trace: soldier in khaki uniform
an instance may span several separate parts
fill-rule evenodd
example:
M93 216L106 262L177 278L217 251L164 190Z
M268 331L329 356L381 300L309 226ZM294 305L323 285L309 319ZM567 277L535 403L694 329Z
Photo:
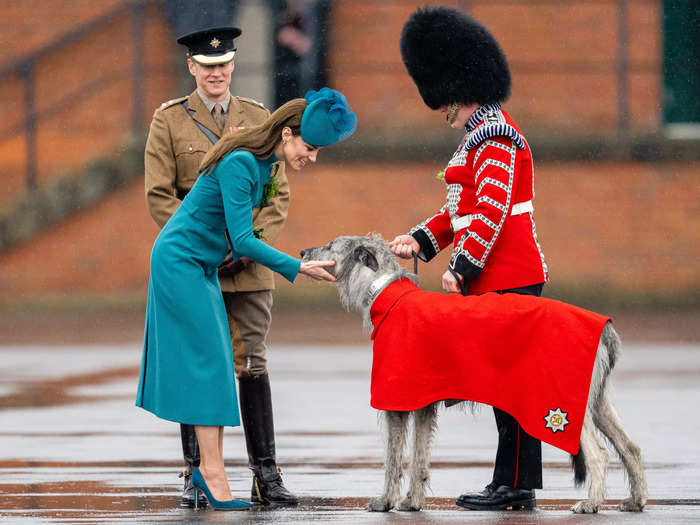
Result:
M205 154L222 135L241 127L250 127L261 123L270 115L263 105L251 99L230 96L229 86L234 65L234 39L241 34L240 28L228 27L194 32L180 37L177 41L188 48L187 59L189 71L195 78L197 89L187 97L178 98L162 104L154 113L145 150L145 183L148 209L161 229L176 210L199 176L199 165ZM236 374L239 381L240 405L249 458L249 465L253 473L252 499L257 502L295 504L299 500L284 487L275 458L274 428L269 379L266 368L266 339L271 318L273 275L270 269L247 260L232 261L228 258L218 271L229 320ZM262 228L263 240L274 244L286 220L289 203L289 188L282 162L276 176L279 183L279 190L268 206L254 210L254 229ZM186 466L182 506L194 506L194 492L190 479L191 473L199 464L199 452L193 425L182 425L181 430L183 453Z

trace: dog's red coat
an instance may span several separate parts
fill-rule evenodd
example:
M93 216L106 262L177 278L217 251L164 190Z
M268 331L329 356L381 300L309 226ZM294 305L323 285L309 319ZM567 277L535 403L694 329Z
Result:
M370 311L373 327L373 361L371 391L371 406L379 410L409 411L419 409L437 400L460 399L489 404L511 414L530 435L573 454L577 454L595 357L603 327L610 318L558 301L525 295L489 293L477 296L448 295L423 291L408 280L403 279L390 284L375 300ZM559 430L548 429L546 417L559 409L569 422Z

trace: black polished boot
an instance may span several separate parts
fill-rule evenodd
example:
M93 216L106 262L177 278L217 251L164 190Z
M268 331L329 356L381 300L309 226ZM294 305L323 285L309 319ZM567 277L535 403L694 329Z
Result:
M503 485L498 485L493 482L486 486L484 490L478 493L469 493L461 495L456 501L456 505L465 508L473 510L505 510L509 508L516 510L524 509L528 510L536 508L535 490L531 489L522 489L510 487Z
M249 467L254 475L251 496L253 502L268 504L296 505L299 501L297 497L285 488L281 476L281 472L276 465L273 417L269 377L267 373L259 376L247 376L239 378L239 387L241 412L249 458Z
M200 465L200 455L195 430L193 425L185 424L181 424L180 427L183 452L183 456L186 468L179 476L184 478L184 488L181 500L181 507L190 508L194 508L195 491L191 481L192 472ZM206 497L200 491L200 496L198 499L198 506L202 507L207 505Z

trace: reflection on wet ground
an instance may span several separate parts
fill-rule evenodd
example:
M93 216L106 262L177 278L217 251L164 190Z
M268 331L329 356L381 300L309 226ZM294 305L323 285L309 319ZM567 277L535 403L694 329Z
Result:
M694 416L700 403L700 347L661 345L628 347L614 376L618 409L628 431L644 452L650 491L648 510L641 515L616 512L615 503L625 496L626 482L620 464L613 455L608 475L608 501L598 516L573 516L568 509L586 493L573 487L567 455L546 445L543 449L545 489L538 491L538 510L530 512L472 512L459 509L453 503L461 491L478 489L490 480L496 433L488 407L475 415L455 409L443 412L433 454L430 496L422 513L367 514L363 506L382 488L382 440L376 425L376 412L368 408L370 352L367 347L277 347L270 360L279 453L286 484L302 497L297 508L257 508L248 512L221 513L210 510L195 511L179 508L181 459L177 425L159 420L133 406L140 353L138 345L104 347L0 347L0 521L24 523L151 523L166 522L207 523L486 523L532 524L549 523L697 523L700 519L700 454L696 444L700 423ZM224 446L228 474L235 497L247 499L251 487L241 429L227 429Z
M201 522L231 521L230 516L235 516L235 521L274 522L305 522L354 516L353 522L361 522L370 516L376 521L392 521L388 515L375 515L365 514L364 508L367 498L303 498L299 506L294 508L274 507L257 507L250 511L233 514L220 513L210 510L179 509L179 495L154 490L148 487L125 487L115 490L101 483L62 483L58 484L40 484L22 487L21 492L15 493L10 486L0 506L0 512L7 511L9 516L51 521L94 523L129 521ZM456 515L465 520L478 517L485 518L488 513L457 510L453 498L442 498L430 497L422 514L398 513L398 521L413 523L428 523L442 521L441 515ZM539 522L555 511L558 518L569 518L571 506L578 500L573 499L539 500L537 512L498 513L510 523L522 524ZM679 506L679 502L650 500L649 505L654 508L653 513L659 515L656 506ZM616 500L609 500L600 513L615 513ZM700 501L696 500L691 503L681 501L680 505L699 505Z
M138 375L138 369L131 367L123 369L104 371L93 373L70 376L49 380L36 379L18 384L14 392L0 397L0 409L28 407L55 406L76 403L88 403L100 399L105 399L105 396L93 396L70 392L77 387L88 386L97 386L114 381L124 379L132 380L135 374ZM120 396L108 396L113 399Z

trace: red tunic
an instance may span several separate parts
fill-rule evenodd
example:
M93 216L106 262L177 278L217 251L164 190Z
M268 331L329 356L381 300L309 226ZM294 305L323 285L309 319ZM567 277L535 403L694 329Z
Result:
M492 405L512 415L528 434L572 454L577 454L595 357L603 327L610 318L561 302L527 295L490 293L478 296L448 295L423 291L405 278L390 284L373 302L370 312L373 325L373 361L371 385L371 407L382 410L407 411L419 409L433 402L448 399L463 399Z
M465 277L470 294L523 287L546 282L547 268L537 240L532 205L534 194L533 162L531 152L517 125L498 104L480 107L470 118L465 137L446 168L447 202L437 213L409 231L421 246L420 257L427 262L452 243L454 250L449 266ZM465 218L458 223L452 221L461 217Z

